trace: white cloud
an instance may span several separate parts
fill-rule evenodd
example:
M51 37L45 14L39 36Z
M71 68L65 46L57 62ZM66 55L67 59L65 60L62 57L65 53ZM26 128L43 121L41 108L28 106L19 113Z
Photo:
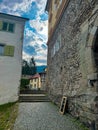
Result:
M26 27L25 34L25 38L29 40L27 43L27 40L25 46L29 46L27 45L32 46L33 46L33 47L38 44L40 46L43 44L47 45L46 44L47 38L45 38L40 35L33 32L27 28ZM45 37L47 37L46 35ZM45 30L46 30L46 29L45 28ZM44 32L45 32L45 31L44 30Z
M38 12L38 16L42 14L43 13L44 13L47 0L34 0L37 2L37 6L39 10Z
M4 1L0 3L0 11L5 10L6 10L6 12L10 14L19 15L20 16L22 12L28 12L31 8L32 2L36 2L37 8L38 6L38 11L37 15L39 18L39 15L43 13L45 8L46 2L48 0L2 0ZM18 10L18 14L17 12Z
M33 31L28 28L26 28L25 31L25 37L29 37L36 36L36 35Z
M38 45L40 47L43 43L43 41L40 41L37 36L36 38L35 36L34 40L28 43L29 46L33 46Z
M9 0L3 0L3 2L2 2L0 7L0 11L5 10L6 10L6 12L10 14L19 15L20 17L21 13L22 12L28 12L29 11L33 1L35 0L11 0L13 1ZM17 12L18 12L18 13L17 14Z
M34 56L35 61L37 66L42 65L46 65L47 61L47 52L46 51L44 52L45 51L40 51L38 55ZM27 60L28 62L32 56L28 54L23 51L23 59ZM43 62L44 60L44 64ZM41 61L41 62L40 63L40 61Z
M42 56L37 56L36 55L35 60L47 60L47 58Z
M35 59L37 65L44 65L42 64L46 65L47 63L47 49L46 49L43 48L42 45L46 46L46 48L48 48L47 47L46 43L47 39L40 36L31 31L32 30L26 29L26 37L28 37L29 41L26 45L26 48L28 46L32 46L35 50L37 53L38 54L34 55L34 59ZM46 29L43 29L41 33L39 34L43 34L46 35L47 33L47 24L46 26L47 22L48 21L44 21L41 25L40 22L38 23L37 24L35 20L34 24L32 19L32 28L34 25L34 29L35 27L37 31L40 32L39 28L42 27ZM27 60L31 58L31 56L27 54L24 54L24 56ZM34 38L33 39L33 40L30 39Z
M29 60L32 56L28 54L23 51L22 56L22 58L28 61L29 61Z
M36 28L37 31L38 33L46 36L46 38L48 37L48 20L45 21L41 21L40 19L36 19L36 20L30 20L30 25L32 28ZM46 39L46 40L48 40Z
M38 61L36 65L36 66L47 65L47 63L46 61L43 65L43 62Z
M30 46L34 48L37 54L38 55L42 55L43 57L47 57L47 49L42 48L42 45L45 45L46 47L47 48L47 46L47 45L42 43L42 42L39 43L37 39L36 41L32 41L27 44L26 47Z

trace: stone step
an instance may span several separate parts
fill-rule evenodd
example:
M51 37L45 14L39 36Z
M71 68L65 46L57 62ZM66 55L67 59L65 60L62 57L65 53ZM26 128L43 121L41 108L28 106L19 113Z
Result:
M49 99L45 100L36 100L32 99L32 100L27 99L23 100L25 99L20 99L19 102L50 102L50 100Z
M49 102L50 101L48 97L46 95L42 94L21 94L19 97L19 101L22 102L47 102L45 101Z
M43 90L22 90L21 89L20 94L44 94L47 93Z
M48 99L48 97L44 96L20 96L19 99L32 99L30 100L35 99L41 100L40 99L42 100L42 99L45 100L43 99Z

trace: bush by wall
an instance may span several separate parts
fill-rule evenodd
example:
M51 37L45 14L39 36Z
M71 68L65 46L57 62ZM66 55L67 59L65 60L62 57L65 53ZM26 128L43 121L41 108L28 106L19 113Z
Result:
M27 87L29 84L29 79L22 78L21 80L20 87L21 90L29 88Z

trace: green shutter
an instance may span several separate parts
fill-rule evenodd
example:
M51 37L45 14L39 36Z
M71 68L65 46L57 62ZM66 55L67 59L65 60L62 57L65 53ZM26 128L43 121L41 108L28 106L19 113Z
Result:
M0 20L0 30L2 30L3 24L2 20L1 22Z
M7 47L7 44L4 48L4 55L7 56L14 56L14 46L12 46L8 45Z

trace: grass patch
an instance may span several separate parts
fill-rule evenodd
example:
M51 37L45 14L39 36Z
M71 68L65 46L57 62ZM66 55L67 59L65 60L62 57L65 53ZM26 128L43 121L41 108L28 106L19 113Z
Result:
M12 130L13 129L13 125L17 116L18 107L18 103L7 103L9 104L0 105L0 130Z
M85 126L84 125L84 124L77 120L72 121L80 128L82 129L80 130L90 130Z
M79 122L81 121L77 119L68 114L66 114L69 119L81 130L89 130L89 128L88 128L81 122Z
M52 105L57 111L59 107L58 107L56 103L51 101L50 103L51 107Z

